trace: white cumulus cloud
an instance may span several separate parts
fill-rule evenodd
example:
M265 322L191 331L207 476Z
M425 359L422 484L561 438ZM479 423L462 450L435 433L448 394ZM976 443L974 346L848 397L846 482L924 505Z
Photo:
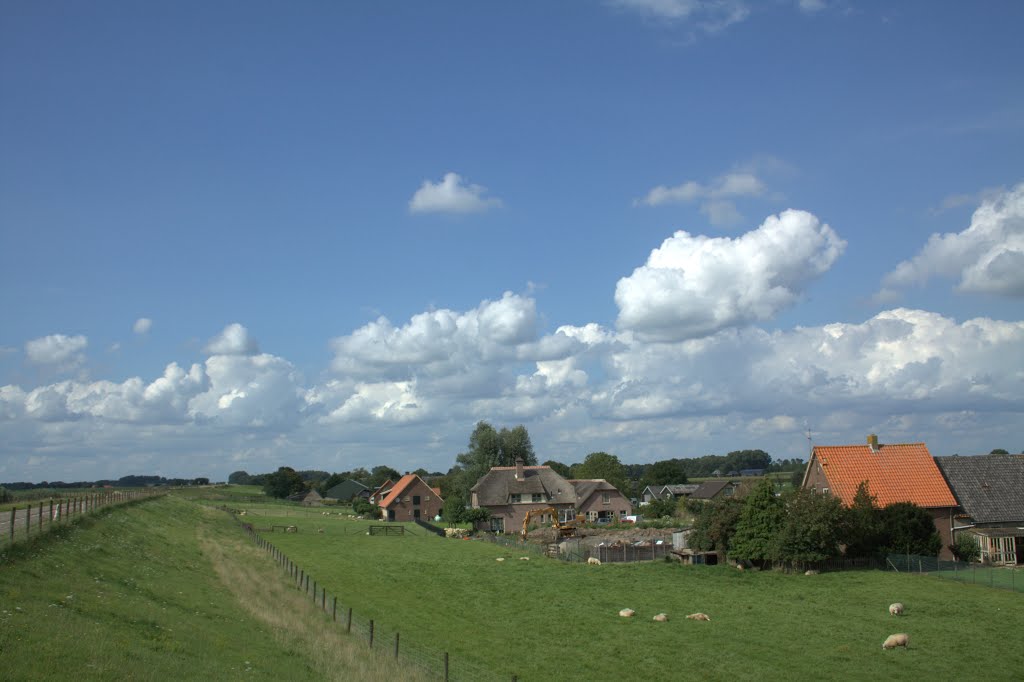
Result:
M757 197L765 194L766 187L763 181L752 172L746 171L736 171L719 177L706 185L693 180L674 186L659 185L653 188L642 198L634 201L634 205L656 206L671 203L683 203L700 202L701 211L707 216L712 224L718 226L736 225L742 217L732 200L739 197Z
M919 253L912 258L902 262L884 278L880 298L890 298L895 291L911 285L923 285L933 277L958 278L957 289L962 292L995 294L1014 297L1024 296L1024 182L1011 189L985 198L974 213L969 227L959 233L933 234Z
M82 335L68 336L61 334L55 334L28 341L25 346L26 356L31 364L42 365L52 365L64 370L73 369L83 364L85 360L84 351L88 344L87 337Z
M247 328L238 323L232 323L227 326L215 337L208 343L204 350L211 355L253 355L259 352L258 344L255 339L251 337Z
M456 173L450 172L445 174L441 182L436 183L426 180L414 194L409 203L409 212L414 213L475 213L502 206L502 202L499 198L485 196L487 189L479 185L469 183Z
M136 320L133 325L133 333L141 335L148 333L152 326L152 320L148 318L143 317Z
M765 220L759 228L737 238L712 238L679 231L651 253L646 263L616 285L615 300L619 308L618 328L635 332L645 339L667 341L706 336L718 330L768 319L800 298L810 281L827 271L841 254L847 244L826 224L822 224L813 214L796 210L788 210Z
M606 0L606 4L615 8L631 11L650 19L672 23L679 22L692 22L699 28L709 33L714 33L749 17L750 10L746 3L741 0Z

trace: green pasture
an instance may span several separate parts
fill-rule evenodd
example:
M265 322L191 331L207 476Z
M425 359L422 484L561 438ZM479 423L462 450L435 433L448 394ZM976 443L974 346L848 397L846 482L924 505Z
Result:
M796 679L968 679L984 670L987 679L1018 679L1024 666L1024 647L1007 647L1010 635L1024 628L1024 595L922 576L872 571L832 573L810 576L765 572L741 572L725 567L686 567L672 563L589 566L542 559L531 553L511 551L485 542L441 539L414 527L403 537L367 536L368 521L354 521L342 516L274 516L270 507L250 509L246 520L258 527L279 524L297 525L299 533L268 533L264 535L338 599L389 632L400 631L402 639L469 658L500 674L517 674L521 680L576 679L755 679L789 677ZM911 635L910 650L882 651L881 642L897 631ZM886 607L897 600L907 605L905 617L891 617ZM711 622L690 621L684 616L695 611L710 614ZM651 621L659 611L670 615L668 624ZM635 609L632 620L617 616L620 608Z

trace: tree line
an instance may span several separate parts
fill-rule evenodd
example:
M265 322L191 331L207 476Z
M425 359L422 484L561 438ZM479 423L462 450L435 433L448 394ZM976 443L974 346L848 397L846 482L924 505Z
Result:
M116 479L101 479L90 481L77 481L73 482L55 481L43 481L38 483L26 482L16 482L2 483L3 487L9 490L28 490L46 488L58 489L104 487L134 487L172 486L207 485L211 482L207 477L187 478L167 478L155 475L129 475Z

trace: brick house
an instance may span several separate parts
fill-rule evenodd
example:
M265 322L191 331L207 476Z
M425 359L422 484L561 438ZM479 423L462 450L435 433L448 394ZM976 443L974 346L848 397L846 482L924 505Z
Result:
M550 507L556 509L560 521L571 521L580 512L595 520L602 518L621 518L632 513L632 506L627 498L613 486L602 479L570 481L547 466L525 466L523 460L517 459L515 467L492 467L471 489L471 507L489 509L491 517L487 527L494 532L517 532L521 527L527 512ZM553 519L547 514L537 518L539 523L552 523Z
M380 502L384 499L394 486L394 482L388 479L369 495L368 500L371 503L379 506Z
M412 521L420 519L428 521L439 515L444 503L437 489L431 488L417 474L406 474L396 483L379 503L382 519L389 521Z
M881 507L900 502L911 502L927 510L931 516L942 541L941 559L952 559L952 553L948 547L952 542L953 519L957 501L924 443L892 444L880 444L876 435L870 434L865 445L814 446L801 486L819 493L836 495L846 507L850 506L860 483L867 480L869 491Z
M954 536L964 533L972 535L978 544L983 562L997 565L1024 566L1024 455L980 455L976 456L953 456L935 457L935 461L959 504L959 508L954 517Z

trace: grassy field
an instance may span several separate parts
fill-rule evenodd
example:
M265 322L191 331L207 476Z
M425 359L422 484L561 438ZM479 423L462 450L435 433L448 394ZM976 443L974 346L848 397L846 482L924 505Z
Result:
M351 679L384 680L409 679L408 673L382 657L371 654L362 642L341 632L284 578L280 570L242 536L236 523L226 514L170 496L161 499L105 510L78 523L4 550L0 557L0 676L5 680L63 679L69 676L87 680L252 679L278 680Z
M423 533L401 537L367 536L364 523L337 516L308 518L276 517L270 507L252 509L246 519L259 527L282 522L299 526L298 534L269 533L264 535L330 591L363 615L402 633L402 638L471 659L501 674L518 674L522 680L565 679L676 679L689 676L716 679L922 678L948 680L973 678L983 669L986 679L1019 679L1024 665L1024 647L1006 645L1024 626L1024 595L914 575L879 572L847 572L809 576L764 572L741 573L726 567L688 567L667 563L591 566L538 559L520 561L520 555L484 542L447 540ZM910 650L881 651L882 640L896 631L911 634ZM886 607L896 600L908 605L904 618L890 617ZM683 616L698 611L711 615L711 622L692 622ZM616 613L625 606L637 610L635 619L620 618ZM658 612L667 612L672 620L663 624L650 620Z

